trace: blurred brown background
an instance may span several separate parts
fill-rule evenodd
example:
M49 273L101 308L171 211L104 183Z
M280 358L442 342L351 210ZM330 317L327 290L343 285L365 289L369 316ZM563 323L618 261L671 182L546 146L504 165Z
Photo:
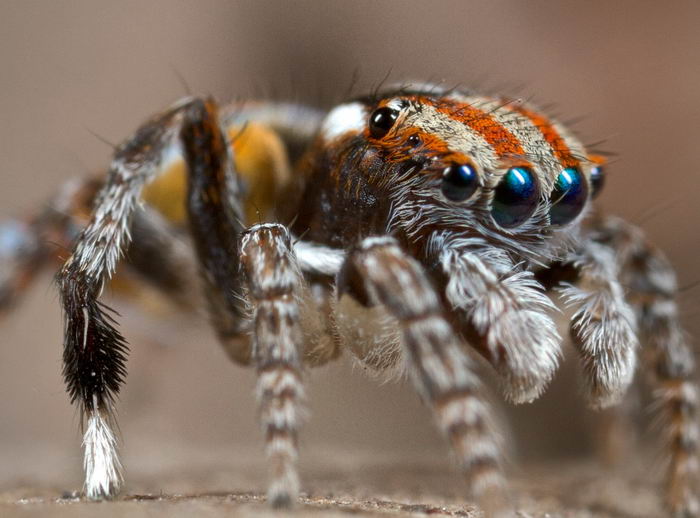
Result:
M700 133L700 2L401 1L227 2L222 1L22 2L0 0L0 217L21 214L39 205L66 179L105 167L111 150L91 133L117 143L131 132L142 119L185 94L180 75L194 92L209 93L221 100L256 97L287 98L326 105L341 99L357 73L360 89L374 86L388 75L390 80L429 79L508 91L521 84L520 95L541 104L555 103L562 118L586 116L575 128L588 143L607 138L606 148L619 153L600 203L608 210L640 223L677 265L682 286L700 279L696 257L700 247L698 149ZM256 460L261 447L253 403L251 373L229 364L203 321L192 318L171 318L158 321L120 304L124 332L132 344L128 382L121 398L120 419L127 469L144 474L235 466L241 450ZM60 376L61 323L55 293L47 274L31 291L25 303L0 326L0 488L31 480L73 490L80 485L80 453L76 414L67 401ZM447 457L443 443L431 427L428 414L407 384L379 384L346 362L309 373L311 417L302 437L302 456L332 459L335 451L358 451L357 459L386 455ZM564 369L548 397L530 407L517 409L511 420L521 458L591 453L591 419L575 395L574 370ZM683 295L691 331L697 335L698 288Z

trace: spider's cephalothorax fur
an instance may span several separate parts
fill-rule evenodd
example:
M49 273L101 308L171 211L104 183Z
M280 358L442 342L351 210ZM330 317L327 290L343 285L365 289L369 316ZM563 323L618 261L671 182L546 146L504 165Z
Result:
M498 440L470 351L478 351L501 377L505 397L514 402L531 401L542 393L558 368L561 340L552 317L556 311L545 290L556 290L573 310L570 331L580 357L587 396L593 406L602 407L618 401L633 379L638 348L642 348L668 439L667 496L671 511L681 516L696 513L698 392L694 380L694 359L679 323L674 273L660 252L644 240L640 231L619 219L597 215L590 205L603 183L603 158L590 154L568 130L533 107L518 101L424 86L394 89L339 105L324 117L314 110L286 104L250 103L219 109L212 100L185 99L145 123L115 151L107 178L68 185L39 217L0 226L0 304L11 304L36 270L52 258L47 241L64 243L74 251L57 276L65 317L64 374L71 400L79 405L86 419L84 442L87 497L98 499L117 494L122 479L114 432L113 404L126 372L127 345L110 312L98 299L106 283L141 278L186 308L198 307L201 285L214 329L232 359L258 369L258 395L271 472L269 498L274 506L288 505L297 497L296 444L304 398L303 367L335 359L346 347L372 369L406 368L456 454L474 495L494 514L509 513ZM113 279L118 261L128 249L127 266ZM197 268L202 282L192 281Z

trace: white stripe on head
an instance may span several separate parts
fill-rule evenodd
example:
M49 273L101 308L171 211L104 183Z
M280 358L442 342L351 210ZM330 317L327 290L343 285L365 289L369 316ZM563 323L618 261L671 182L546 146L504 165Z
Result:
M505 100L473 96L459 100L468 103L478 109L488 113L491 118L511 133L519 142L525 154L526 160L545 173L539 177L543 182L544 192L550 192L554 185L556 178L561 171L561 166L552 148L545 138L541 131L530 119L514 110L511 105L518 102L505 104Z
M325 140L329 141L349 132L357 133L363 131L367 123L367 111L364 105L358 102L343 104L331 110L322 125L321 134Z
M452 151L459 152L472 158L482 169L489 171L497 171L501 166L499 158L493 148L484 137L461 122L453 119L448 115L440 112L431 105L423 105L419 111L406 117L406 122L413 125L430 134L434 134L443 140Z
M468 97L461 96L457 99L462 102L467 102L484 111L488 112L492 118L513 134L519 141L530 161L534 164L545 170L546 191L552 189L562 166L553 149L542 133L541 129L526 116L513 109L514 105L519 104L518 100L507 103L502 99L494 99L474 96ZM567 129L556 121L546 117L552 127L564 141L573 156L578 158L584 162L587 154L582 142ZM528 110L539 112L537 108L525 105ZM588 168L583 164L582 171L586 172Z

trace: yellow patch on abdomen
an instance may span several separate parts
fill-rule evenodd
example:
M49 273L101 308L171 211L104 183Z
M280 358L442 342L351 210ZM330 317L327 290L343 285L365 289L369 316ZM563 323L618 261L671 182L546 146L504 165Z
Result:
M226 129L232 148L236 172L242 180L244 188L244 209L247 222L257 222L270 216L278 194L291 178L291 170L286 149L282 140L276 132L265 126L257 123L248 123L244 127L234 126ZM144 188L142 195L143 200L158 211L167 219L177 225L185 225L187 217L186 206L187 179L184 160L180 158L172 163L154 180Z

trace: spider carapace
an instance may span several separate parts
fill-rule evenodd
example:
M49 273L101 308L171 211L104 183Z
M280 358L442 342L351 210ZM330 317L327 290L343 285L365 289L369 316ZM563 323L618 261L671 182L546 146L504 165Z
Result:
M553 377L560 360L561 338L553 319L557 311L546 291L553 290L572 311L570 334L581 363L584 392L593 407L616 404L632 382L638 353L643 350L666 441L668 510L682 516L696 514L697 403L693 355L678 320L675 274L662 254L645 240L640 230L619 219L598 214L591 204L604 182L605 159L588 151L568 129L526 102L425 85L403 86L348 101L325 114L310 108L280 103L240 103L220 108L210 99L187 98L152 118L116 148L107 177L71 182L40 215L0 226L0 257L3 267L0 302L10 304L38 269L57 255L48 243L63 242L74 251L57 276L65 317L64 374L71 400L84 412L85 494L94 499L115 496L123 483L115 436L113 406L126 372L127 345L109 310L97 300L106 282L134 287L136 277L191 310L200 304L194 294L203 292L213 327L231 358L257 368L260 412L270 467L269 500L275 506L287 506L297 498L296 443L304 395L302 377L303 366L324 363L347 349L373 369L406 369L455 453L473 496L494 516L513 512L501 466L501 449L470 350L479 352L493 367L508 401L525 403L538 397ZM118 261L124 255L124 266L113 279Z

